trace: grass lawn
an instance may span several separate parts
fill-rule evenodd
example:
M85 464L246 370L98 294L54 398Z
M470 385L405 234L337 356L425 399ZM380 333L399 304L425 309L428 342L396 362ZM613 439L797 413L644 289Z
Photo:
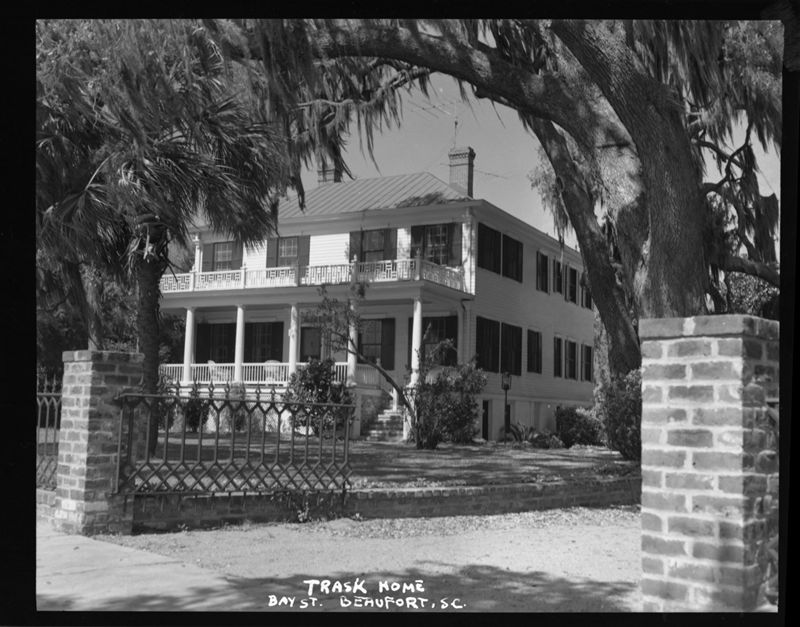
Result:
M540 449L500 443L485 443L469 445L440 444L435 450L418 450L412 445L399 443L352 441L350 445L351 482L354 488L407 487L424 486L435 487L519 483L567 480L583 477L616 476L639 472L638 463L624 461L619 454L604 447L589 447L575 446L570 449Z

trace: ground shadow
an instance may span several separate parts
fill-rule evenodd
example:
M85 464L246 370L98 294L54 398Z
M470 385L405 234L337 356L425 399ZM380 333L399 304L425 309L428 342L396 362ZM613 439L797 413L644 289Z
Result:
M184 590L178 595L164 594L129 595L100 601L91 608L77 606L73 598L37 593L37 609L41 611L54 610L129 611L278 611L413 612L417 611L458 612L631 612L640 611L639 585L625 581L602 582L571 580L537 571L514 571L486 565L466 565L453 574L433 574L420 567L394 572L357 573L350 572L298 575L285 578L246 578L225 576L231 586L217 588L201 587ZM312 607L304 580L324 578L352 582L356 577L365 580L364 588L369 593L321 594L315 589L316 607ZM410 583L421 580L424 591L404 592L378 591L381 580ZM409 609L384 600L387 596L397 600L410 597L427 599L426 603L417 600L417 609ZM294 606L276 603L281 597L294 598ZM341 602L340 596L345 596L349 604ZM435 570L439 564L431 562L430 567ZM300 608L305 598L307 607ZM376 607L380 601L384 608Z

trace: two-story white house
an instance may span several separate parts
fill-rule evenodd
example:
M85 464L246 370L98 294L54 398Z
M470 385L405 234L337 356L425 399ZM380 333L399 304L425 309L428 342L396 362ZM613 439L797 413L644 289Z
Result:
M580 254L486 201L472 197L474 151L470 148L451 149L449 185L427 172L342 182L340 174L320 170L320 186L306 193L306 208L302 212L294 199L282 203L279 212L279 235L250 249L200 227L195 237L195 261L191 272L162 279L162 311L186 316L184 363L162 365L162 372L181 382L241 381L248 385L282 385L293 371L310 358L337 358L337 378L351 377L363 391L382 386L377 370L344 355L327 355L321 330L304 321L304 312L313 310L319 302L318 286L326 284L329 295L344 299L352 279L369 283L360 312L364 324L358 337L361 351L402 380L409 366L414 369L424 330L430 326L429 342L452 338L461 362L477 355L478 365L488 373L488 383L481 397L480 436L495 440L503 434L505 393L501 385L501 372L513 375L507 392L511 421L554 430L554 410L559 405L586 405L592 401L593 319L591 296L581 285L582 263Z

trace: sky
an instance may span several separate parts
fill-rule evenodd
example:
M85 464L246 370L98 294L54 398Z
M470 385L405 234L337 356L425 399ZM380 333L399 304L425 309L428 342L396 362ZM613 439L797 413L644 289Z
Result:
M378 170L367 154L360 151L358 135L355 131L349 140L345 158L355 178L368 178L427 171L446 182L450 179L447 152L455 145L472 147L475 152L473 196L486 200L553 237L556 233L552 218L543 206L539 193L530 185L529 174L538 164L538 140L524 129L515 111L502 105L493 105L487 100L471 100L471 106L461 100L455 80L437 74L431 79L430 100L418 91L403 96L403 115L400 127L374 133L374 155ZM763 195L775 192L780 199L780 161L776 154L765 154L756 145L756 156L762 172L758 178ZM317 186L316 170L303 173L303 184L307 190ZM717 180L716 167L710 164L706 173L709 180ZM565 240L568 246L576 246L574 236L568 235Z

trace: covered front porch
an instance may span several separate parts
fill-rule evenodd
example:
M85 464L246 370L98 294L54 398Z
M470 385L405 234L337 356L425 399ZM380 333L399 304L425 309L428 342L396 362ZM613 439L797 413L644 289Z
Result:
M312 359L333 359L335 380L353 386L391 391L391 387L370 363L360 363L355 354L329 345L323 329L313 323L315 310L320 300L318 291L308 286L277 291L273 288L259 293L209 293L202 296L187 294L165 294L162 310L177 313L182 310L186 317L183 362L161 364L161 372L171 383L180 385L242 383L249 387L284 388L292 375ZM433 331L425 341L430 344L446 338L452 339L457 349L451 356L453 362L468 358L463 348L471 345L471 299L464 299L464 293L450 287L420 283L403 286L382 284L370 286L366 298L348 305L358 308L362 328L350 327L350 340L369 361L380 364L399 384L415 386L419 368L419 354L425 329L430 327ZM346 303L349 293L346 286L330 286L328 295Z

